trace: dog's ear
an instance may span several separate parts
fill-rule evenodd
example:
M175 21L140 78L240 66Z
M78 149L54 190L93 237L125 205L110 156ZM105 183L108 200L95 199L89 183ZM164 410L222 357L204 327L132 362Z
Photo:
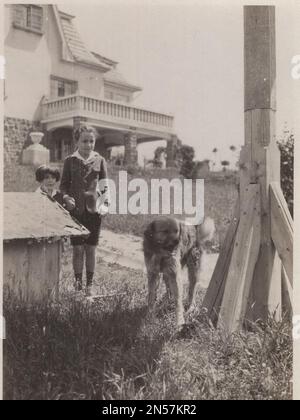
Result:
M151 241L153 237L154 231L154 224L155 222L154 221L150 223L144 232L144 238Z

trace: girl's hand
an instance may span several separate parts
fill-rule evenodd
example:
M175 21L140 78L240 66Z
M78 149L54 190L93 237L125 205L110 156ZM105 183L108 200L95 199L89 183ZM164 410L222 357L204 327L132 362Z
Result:
M67 210L70 211L74 210L75 206L75 202L74 198L67 195L64 196L64 201L66 205Z

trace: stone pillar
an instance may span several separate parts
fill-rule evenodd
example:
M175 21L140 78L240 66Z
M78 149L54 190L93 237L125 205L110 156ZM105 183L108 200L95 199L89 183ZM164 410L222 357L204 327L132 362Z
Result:
M124 139L125 152L124 157L124 164L127 165L137 165L138 163L137 139L137 135L133 132L130 132L125 134Z
M47 148L40 144L44 134L43 132L31 132L30 134L31 140L33 144L23 151L22 160L23 165L29 165L38 166L42 164L48 164L50 161L50 152Z
M171 139L167 141L167 159L166 164L167 168L176 166L175 157L176 159L176 153L177 147L179 143L178 139L176 135L172 135Z

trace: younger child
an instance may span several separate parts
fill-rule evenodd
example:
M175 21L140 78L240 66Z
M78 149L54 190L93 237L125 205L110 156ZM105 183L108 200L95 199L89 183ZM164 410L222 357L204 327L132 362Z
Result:
M83 270L85 262L86 272L86 294L90 296L94 293L92 287L96 261L95 254L99 239L102 218L108 211L109 202L108 197L107 169L105 159L96 152L94 150L96 139L96 133L93 127L86 126L82 126L74 131L74 138L77 144L77 150L65 159L62 178L60 187L66 204L75 218L91 232L88 238L75 238L71 240L73 247L73 266L75 278L75 290L82 291ZM99 188L100 182L103 187Z
M52 168L46 165L42 165L37 168L35 175L36 175L36 179L40 184L39 188L36 191L45 194L47 194L50 199L57 201L61 205L65 207L65 204L63 198L63 194L56 189L56 185L60 179L60 171L56 168Z

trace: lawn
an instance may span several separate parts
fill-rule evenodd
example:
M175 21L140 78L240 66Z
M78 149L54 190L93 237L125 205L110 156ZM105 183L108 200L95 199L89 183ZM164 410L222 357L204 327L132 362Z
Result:
M59 303L29 307L11 297L4 302L7 336L4 342L4 399L9 400L40 400L140 399L144 400L157 399L185 399L216 400L220 399L279 400L291 399L292 357L292 341L289 321L278 323L272 320L266 325L256 325L252 332L245 332L229 336L223 330L216 330L210 325L201 309L203 290L198 291L196 308L187 320L190 324L190 331L183 339L174 333L174 314L159 303L154 319L146 318L146 280L143 273L98 261L97 267L96 286L101 297L92 303L83 298L75 298L69 291L72 279L69 250L64 257L63 297ZM159 295L161 300L164 291L162 285Z

